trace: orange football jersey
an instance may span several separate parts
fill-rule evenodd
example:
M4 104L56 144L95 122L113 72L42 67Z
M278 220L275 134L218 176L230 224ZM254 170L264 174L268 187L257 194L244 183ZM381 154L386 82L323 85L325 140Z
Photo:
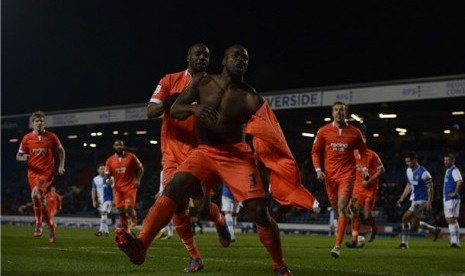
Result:
M311 154L314 167L316 169L321 168L325 173L327 179L335 179L347 177L355 177L356 169L356 161L353 153L355 149L358 149L362 155L361 163L366 165L366 145L359 129L351 125L346 125L341 128L336 127L333 122L320 128L314 141Z
M55 155L57 148L62 144L55 134L49 131L45 131L39 135L33 131L24 136L19 148L19 152L28 155L27 163L28 169L28 178L31 188L39 184L41 189L45 189L53 180L54 177Z
M163 160L175 161L179 164L186 159L190 151L197 146L197 137L195 129L195 124L196 120L195 116L191 116L184 120L179 120L171 117L167 108L164 112L161 130L161 149ZM165 75L160 81L149 102L160 104L169 97L174 94L184 92L192 77L187 70L184 71Z
M122 157L118 156L116 153L112 155L107 159L106 164L105 172L111 174L114 179L114 189L121 191L126 191L137 188L135 184L136 178L137 180L138 169L143 166L139 159L132 153L125 151Z

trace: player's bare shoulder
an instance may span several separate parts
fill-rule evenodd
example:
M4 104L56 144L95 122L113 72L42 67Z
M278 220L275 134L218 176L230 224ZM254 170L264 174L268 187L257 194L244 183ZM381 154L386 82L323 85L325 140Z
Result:
M264 99L253 87L248 84L244 82L243 83L244 87L246 87L247 97L247 101L251 110L252 114L256 112L263 104L264 103Z
M200 83L201 85L205 85L209 83L214 79L216 75L209 74L205 73L202 73L204 74L199 77L201 78Z
M212 86L220 86L218 85L220 78L220 76L215 74L207 74L205 73L200 82L200 86L207 89L210 88L212 88Z

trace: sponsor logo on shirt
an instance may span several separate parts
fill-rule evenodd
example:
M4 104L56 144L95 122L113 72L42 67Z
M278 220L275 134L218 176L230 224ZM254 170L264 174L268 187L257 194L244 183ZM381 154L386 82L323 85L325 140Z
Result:
M126 171L126 167L118 167L120 168L116 168L116 173L120 174L124 174Z
M341 152L345 151L348 147L348 144L346 143L331 143L331 148L332 146L333 151L337 152Z
M47 148L34 148L32 151L33 155L37 156L44 155L46 154L47 150Z

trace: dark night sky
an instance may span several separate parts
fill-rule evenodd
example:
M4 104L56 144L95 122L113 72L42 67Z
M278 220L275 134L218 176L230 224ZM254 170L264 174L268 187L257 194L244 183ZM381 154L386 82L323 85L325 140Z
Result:
M182 1L172 1L48 0L1 0L1 83L2 115L29 113L38 109L47 111L142 103L147 102L158 81L165 74L186 69L185 55L189 45L199 42L207 43L211 50L210 72L218 73L224 48L236 43L242 44L249 50L250 66L245 79L259 91L265 92L278 90L459 74L465 73L465 1L428 4L424 1L303 1L299 4L286 0L286 6L268 1L267 7L250 1L242 3L233 1L192 1L187 4Z

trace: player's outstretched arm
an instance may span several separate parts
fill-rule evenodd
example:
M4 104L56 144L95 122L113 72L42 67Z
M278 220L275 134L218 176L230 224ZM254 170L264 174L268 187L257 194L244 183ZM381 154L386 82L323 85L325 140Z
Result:
M195 73L185 92L180 94L177 98L173 105L171 106L170 113L171 116L178 119L183 120L187 118L193 114L197 112L198 114L198 105L192 105L198 99L199 91L199 87L205 82L205 78L206 74L203 72L198 72L200 73Z

